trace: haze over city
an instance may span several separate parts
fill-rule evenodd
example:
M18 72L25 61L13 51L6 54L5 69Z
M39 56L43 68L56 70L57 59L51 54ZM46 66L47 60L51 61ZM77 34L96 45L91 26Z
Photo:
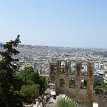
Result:
M21 38L22 44L39 45L57 46L74 47L80 47L85 48L83 47L90 48L107 48L107 44L106 46L107 40L107 1L105 0L10 0L6 1L0 0L0 42L5 42L15 38L17 34L21 35Z

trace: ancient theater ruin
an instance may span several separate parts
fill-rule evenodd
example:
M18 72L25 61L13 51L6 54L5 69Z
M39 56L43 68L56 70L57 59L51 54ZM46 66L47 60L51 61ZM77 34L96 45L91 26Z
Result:
M57 60L56 62L52 63L50 63L50 76L51 82L55 84L56 85L55 89L56 87L56 91L59 95L61 93L65 94L70 97L77 102L82 103L80 104L86 105L83 107L93 107L93 102L96 101L98 102L102 104L104 103L99 100L100 101L98 101L98 97L100 99L99 95L97 98L96 95L93 93L95 93L93 89L93 77L94 67L94 63L91 61L85 61L77 60L79 61L71 60L73 61L69 60L70 61L64 60ZM102 107L107 107L103 105L101 105L99 106Z

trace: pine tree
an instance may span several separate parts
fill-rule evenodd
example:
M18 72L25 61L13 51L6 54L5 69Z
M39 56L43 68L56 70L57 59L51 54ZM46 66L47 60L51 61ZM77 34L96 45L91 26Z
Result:
M22 107L22 103L20 93L19 95L20 88L21 90L21 85L22 81L16 77L15 76L16 71L17 67L18 66L13 63L19 60L18 59L14 57L20 53L17 49L18 44L21 42L19 38L20 36L18 35L16 39L14 41L12 40L3 45L4 50L1 52L0 53L2 57L2 60L0 62L0 107Z

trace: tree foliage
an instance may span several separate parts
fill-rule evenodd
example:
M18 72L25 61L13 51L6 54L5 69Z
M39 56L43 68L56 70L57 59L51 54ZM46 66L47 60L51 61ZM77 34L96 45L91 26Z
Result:
M21 95L20 97L19 92L21 88L21 83L22 81L16 77L15 76L17 66L13 63L19 60L18 59L14 57L20 53L16 48L19 43L20 43L20 41L19 36L20 38L19 34L15 40L12 40L3 45L4 51L0 52L1 56L2 56L2 60L0 62L0 107L22 107Z
M24 68L26 69L19 71L17 71L17 64L18 59L16 58L19 53L20 53L17 49L17 47L20 42L19 36L19 34L15 40L12 40L3 45L4 50L1 52L0 53L2 57L2 60L0 62L0 107L20 107L24 106L22 104L23 101L27 102L31 102L32 101L36 98L41 94L42 94L45 89L46 85L46 81L44 77L39 76L39 73L36 71L34 71L33 67L29 66Z
M107 82L104 82L104 80L97 80L99 81L94 81L94 89L98 89L107 90Z
M38 72L35 73L35 71L32 75L32 80L35 84L39 84L40 86L40 92L39 90L40 95L43 93L46 87L46 78L42 76L41 75L40 77Z
M24 95L24 99L26 99L23 101L27 103L33 101L37 96L43 94L44 91L46 87L46 82L45 77L40 76L37 70L36 71L32 68L34 67L29 66L27 67L25 67L24 70L19 71L21 72L17 72L18 79L19 78L23 80L23 85L20 92L22 96L23 95ZM30 92L32 94L29 94L29 90ZM33 94L35 95L32 95Z
M31 85L23 85L21 89L20 94L22 94L22 96L24 96L25 100L24 98L24 102L30 103L36 98L39 96L39 85L37 84L33 84Z

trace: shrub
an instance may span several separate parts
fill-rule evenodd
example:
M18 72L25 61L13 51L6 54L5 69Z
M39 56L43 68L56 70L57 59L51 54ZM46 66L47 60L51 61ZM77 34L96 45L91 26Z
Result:
M76 107L76 103L70 100L66 100L65 98L62 98L58 100L57 103L57 107Z
M38 85L34 84L31 84L33 85L28 85L22 86L20 93L23 97L24 95L25 100L24 98L25 101L23 101L28 103L29 101L29 103L33 101L35 101L33 100L39 96L39 85L37 84Z

